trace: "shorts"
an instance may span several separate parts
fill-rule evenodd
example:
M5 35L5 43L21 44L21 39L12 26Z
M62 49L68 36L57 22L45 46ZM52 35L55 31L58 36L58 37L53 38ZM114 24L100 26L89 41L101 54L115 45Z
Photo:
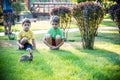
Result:
M9 13L13 13L13 10L11 9L7 9L9 10L3 10L4 15L5 14Z
M27 43L26 44L25 42L24 47L23 49L27 50L28 48L32 49L33 48L31 44Z
M55 46L56 46L56 41L53 37L52 39L52 45Z
M8 13L4 14L4 20L7 24L8 23L10 22L11 24L12 20L12 13L8 14L6 14Z

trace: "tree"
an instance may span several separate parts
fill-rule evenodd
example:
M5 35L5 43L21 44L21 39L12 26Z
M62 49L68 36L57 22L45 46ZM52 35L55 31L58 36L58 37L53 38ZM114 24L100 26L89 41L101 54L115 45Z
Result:
M104 13L103 8L99 5L95 3L91 2L82 2L78 4L79 5L74 6L73 11L73 16L76 20L81 34L82 40L82 45L84 49L93 49L95 36L96 32L98 28L98 26L102 20L104 15Z
M116 4L111 5L109 9L109 13L111 17L111 19L115 22L119 29L119 35L120 33L120 0L115 0Z
M19 1L14 2L12 3L12 7L14 12L14 21L16 17L18 22L19 20L19 15L22 10L24 10L23 6L22 5Z

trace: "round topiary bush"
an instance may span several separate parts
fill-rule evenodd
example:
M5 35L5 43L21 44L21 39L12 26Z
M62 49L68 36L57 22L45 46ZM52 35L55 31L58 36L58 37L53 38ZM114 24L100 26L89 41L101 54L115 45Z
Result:
M114 5L110 6L110 8L109 8L109 14L110 14L111 18L116 24L118 26L119 29L119 33L120 33L120 1L116 2L117 4L114 4ZM119 4L118 4L119 3Z
M98 28L98 26L102 20L104 15L104 11L102 7L99 5L95 3L91 2L82 2L74 6L73 11L73 16L76 20L81 34L82 40L82 44L84 49L93 49L94 41L96 32Z

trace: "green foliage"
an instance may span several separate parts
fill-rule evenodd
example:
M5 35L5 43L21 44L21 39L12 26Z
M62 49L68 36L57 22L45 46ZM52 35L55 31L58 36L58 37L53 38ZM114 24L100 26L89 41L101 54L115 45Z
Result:
M115 20L116 24L120 26L120 7L116 10L115 11L114 17L115 15Z
M77 3L77 0L70 0L74 3Z
M93 49L94 38L97 30L98 26L102 20L104 15L104 13L103 8L99 5L92 2L82 2L78 4L79 5L74 6L73 11L73 15L76 20L78 25L79 25L79 27L81 34L83 42L83 48Z
M16 14L19 14L23 9L24 11L24 7L18 0L17 2L13 2L12 4L13 12L14 10Z
M93 0L77 0L78 3L82 2L91 1L95 1Z
M111 17L111 18L117 25L119 29L119 34L120 32L120 4L113 4L115 5L111 5L109 9L109 13ZM118 1L117 3L119 3Z
M3 17L2 12L2 8L0 6L0 25L4 24L3 23Z

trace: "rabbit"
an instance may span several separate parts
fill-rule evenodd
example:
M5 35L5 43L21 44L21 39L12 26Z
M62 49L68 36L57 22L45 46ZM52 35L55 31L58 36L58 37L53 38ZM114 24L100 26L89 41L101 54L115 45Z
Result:
M23 55L21 56L19 61L21 62L22 61L32 61L33 60L33 56L32 53L29 53L29 55Z
M32 51L29 47L29 49L27 49L29 53L29 55L23 55L21 56L19 61L21 62L22 61L32 61L33 60L33 56Z

